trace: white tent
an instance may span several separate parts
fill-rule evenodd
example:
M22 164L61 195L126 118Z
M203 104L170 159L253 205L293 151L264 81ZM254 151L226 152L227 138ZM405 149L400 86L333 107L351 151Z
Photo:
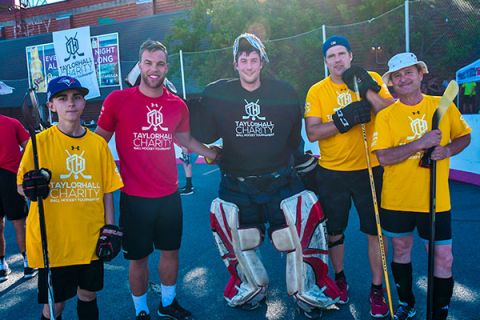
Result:
M470 82L476 82L480 81L480 59L479 59L474 62L464 67L463 67L456 72L456 80L458 84L460 84Z

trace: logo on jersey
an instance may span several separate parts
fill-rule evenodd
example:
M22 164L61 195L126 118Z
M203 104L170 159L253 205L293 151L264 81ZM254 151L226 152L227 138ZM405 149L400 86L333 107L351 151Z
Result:
M148 126L141 126L141 132L133 132L133 150L145 150L149 151L156 150L167 150L172 149L173 139L172 133L167 132L168 128L164 126L164 116L161 111L163 107L159 107L159 105L152 102L150 106L147 105L148 112L146 115Z
M308 114L311 110L311 104L310 102L306 102L305 104L304 111L304 115Z
M400 144L402 145L414 140L416 140L420 138L427 132L428 128L428 124L426 120L423 118L425 118L425 114L424 113L420 119L419 115L420 117L420 111L416 111L412 114L417 116L416 118L408 117L410 120L410 127L413 134L409 136L406 137L406 142ZM422 152L417 152L409 157L408 159L415 160L419 160L422 156Z
M99 181L94 181L91 175L85 173L86 169L86 161L84 157L85 150L78 154L74 152L80 150L80 146L70 146L71 150L66 149L65 151L67 155L65 162L65 167L68 172L60 174L59 177L62 180L56 181L52 180L50 184L51 190L48 201L53 202L69 203L70 202L83 202L98 201L100 196L101 187Z
M153 127L153 131L157 131L159 127L162 131L166 131L169 129L167 128L162 127L163 121L163 115L161 112L162 107L161 106L158 110L154 108L158 108L158 104L153 103L152 102L151 107L146 106L149 111L147 114L147 122L150 126L144 126L143 125L142 130L146 131Z
M337 106L338 104L339 108L342 108L346 106L351 103L352 103L352 97L350 93L350 91L347 91L343 92L337 93Z
M259 103L260 100L258 99L254 102L250 102L244 99L245 103L245 107L244 108L246 115L242 116L242 121L235 121L235 135L238 137L267 137L274 136L274 125L272 121L267 121L265 116L260 116L261 111L261 107Z
M352 97L349 90L342 90L341 92L337 92L337 107L333 109L333 113L335 113L339 110L343 108L349 104L352 103ZM327 117L329 121L333 121L332 119L332 115L328 115Z
M244 98L245 104L245 111L247 115L242 117L242 119L246 120L250 118L253 122L254 121L258 118L260 120L265 120L265 117L259 116L260 112L260 105L258 104L259 100L258 98L256 102L249 102L245 99Z
M66 159L66 169L70 172L66 174L60 174L60 178L63 179L68 179L72 174L76 180L77 179L81 176L85 179L92 179L91 175L86 175L82 172L84 172L86 168L85 159L83 158L84 150L80 155L73 153L75 154L70 154L68 150L65 150L68 155Z
M413 135L406 137L407 141L415 140L418 139L423 136L428 129L428 124L426 120L424 119L425 117L425 113L422 117L423 118L418 118L412 119L411 117L407 117L410 119L410 125Z

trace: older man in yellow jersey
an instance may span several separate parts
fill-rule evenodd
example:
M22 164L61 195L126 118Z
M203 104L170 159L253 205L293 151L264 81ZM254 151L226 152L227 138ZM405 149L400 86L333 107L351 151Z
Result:
M412 275L411 252L413 244L413 232L415 227L427 246L431 230L428 213L430 212L430 169L419 166L419 160L425 151L433 147L431 158L437 161L436 182L436 212L434 269L433 320L447 320L448 308L453 291L452 265L453 259L452 251L451 210L448 181L450 157L462 151L470 142L470 129L453 102L449 107L439 124L439 128L432 131L432 118L441 98L422 94L420 88L424 73L428 73L427 66L412 53L400 53L390 59L388 72L383 76L383 80L392 85L399 98L393 105L378 114L376 122L372 148L385 170L384 174L381 207L381 215L382 227L386 235L392 237L393 251L393 261L391 266L400 302L394 318L400 320L413 318L416 313L414 308L415 302L412 287Z

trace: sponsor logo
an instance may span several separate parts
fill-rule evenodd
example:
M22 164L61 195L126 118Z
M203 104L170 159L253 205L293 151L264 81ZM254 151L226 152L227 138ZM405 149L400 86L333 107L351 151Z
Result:
M242 121L235 121L235 135L238 137L267 137L274 136L274 130L275 124L271 121L267 121L266 116L261 116L261 107L259 103L259 98L254 102L250 102L245 99L245 106L244 108L246 115L242 116Z
M52 180L50 183L50 187L51 191L47 201L65 203L71 202L91 202L100 200L100 195L101 187L99 182L93 180L92 176L85 173L87 166L86 159L84 158L85 150L78 154L73 152L81 150L79 146L71 146L71 152L65 149L67 156L65 159L65 168L67 172L60 174L58 181Z
M155 103L151 103L151 105L145 107L149 110L146 115L146 121L148 125L141 127L142 132L133 132L133 150L171 150L173 143L173 135L168 132L168 128L164 124L164 117L161 111L162 107Z
M158 108L158 104L151 103L151 107L147 106L148 111L147 116L147 120L148 126L143 126L142 129L144 131L150 130L153 126L153 131L158 131L158 128L163 131L168 131L168 128L166 128L162 127L163 121L163 115L161 112L162 107L161 106L158 110L154 108Z

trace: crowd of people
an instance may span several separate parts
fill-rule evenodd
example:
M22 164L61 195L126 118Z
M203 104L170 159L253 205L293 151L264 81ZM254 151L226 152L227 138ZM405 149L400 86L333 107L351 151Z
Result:
M304 104L289 83L261 76L269 60L265 46L257 36L244 32L233 43L233 66L239 77L215 81L206 87L200 101L201 112L192 118L184 101L163 85L168 69L168 50L160 41L146 40L139 49L140 82L130 88L114 91L104 101L95 133L82 126L80 118L85 107L88 90L75 78L63 75L49 81L47 92L47 107L58 115L58 123L36 135L38 151L24 128L14 119L0 116L0 127L4 138L0 146L0 173L2 177L0 205L0 281L6 280L10 271L5 259L4 216L14 223L19 250L24 257L24 278L33 278L38 271L38 302L43 305L40 319L61 319L65 302L76 296L79 320L100 319L95 293L103 288L104 262L113 259L121 250L129 265L128 277L136 319L152 319L146 298L149 280L148 258L155 249L161 252L158 269L161 285L161 297L156 313L162 318L189 320L195 317L176 297L180 250L182 242L183 216L180 194L193 194L190 152L204 156L207 163L218 165L221 172L217 198L212 200L210 218L214 238L230 276L223 292L227 305L251 311L266 303L269 278L257 249L267 235L277 250L286 254L286 289L297 307L306 318L320 318L324 309L349 303L349 286L345 272L345 234L352 202L359 216L360 230L368 239L367 253L371 272L371 286L368 295L371 316L377 318L389 317L391 311L385 297L383 252L387 249L379 239L378 218L384 234L392 238L393 259L391 268L400 302L391 316L398 320L412 318L416 315L412 278L411 254L414 229L427 243L432 231L429 224L430 174L436 174L437 219L435 233L433 319L446 319L453 290L451 213L448 182L449 158L469 146L471 130L453 103L435 127L436 109L440 98L421 93L421 82L429 68L412 53L400 53L390 59L387 72L382 76L352 64L353 54L348 39L337 34L323 42L322 53L330 75L309 88ZM179 189L174 143L181 145L187 185ZM310 142L318 141L321 157L303 153L302 120ZM119 171L106 144L114 133L119 159ZM115 223L113 192L121 188L119 225ZM425 153L437 164L435 172L418 164ZM45 210L46 242L41 232L40 207ZM31 201L27 220L25 196ZM387 86L394 87L396 101ZM210 145L219 139L223 146ZM329 260L334 271L329 276ZM53 289L53 301L49 301L49 294Z

